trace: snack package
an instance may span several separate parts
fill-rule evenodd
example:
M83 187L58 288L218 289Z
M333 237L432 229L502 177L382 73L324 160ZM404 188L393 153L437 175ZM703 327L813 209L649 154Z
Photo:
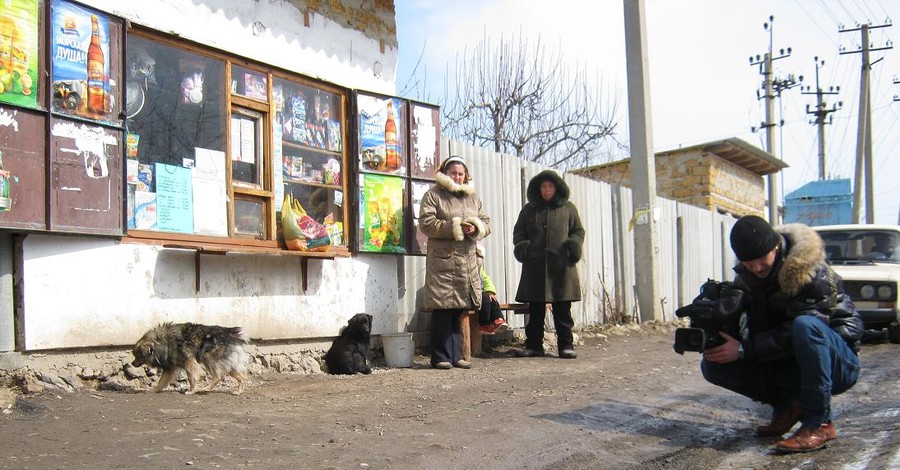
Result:
M294 204L293 211L300 231L305 238L306 246L306 251L326 251L330 244L330 238L325 227L310 216L305 211L298 200L294 199L293 204Z

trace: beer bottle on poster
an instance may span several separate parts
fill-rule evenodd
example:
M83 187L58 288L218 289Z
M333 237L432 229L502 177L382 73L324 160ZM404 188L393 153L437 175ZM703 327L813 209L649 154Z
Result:
M91 15L92 27L92 34L87 56L87 73L88 95L87 103L89 111L99 114L103 114L106 112L104 104L105 92L105 58L100 43L100 30L97 15Z
M387 115L385 125L385 158L384 165L386 170L391 171L398 169L400 166L400 158L398 145L397 132L393 104L393 100L389 99L387 103Z

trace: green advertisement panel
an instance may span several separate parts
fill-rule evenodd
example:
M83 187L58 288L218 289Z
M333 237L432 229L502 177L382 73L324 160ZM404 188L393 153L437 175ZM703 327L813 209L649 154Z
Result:
M38 67L39 63L38 46L38 20L39 2L32 0L6 0L0 8L0 102L32 108L37 108Z
M406 253L405 243L404 210L406 180L400 177L372 174L360 174L360 219L362 223L360 229L360 250L369 252Z

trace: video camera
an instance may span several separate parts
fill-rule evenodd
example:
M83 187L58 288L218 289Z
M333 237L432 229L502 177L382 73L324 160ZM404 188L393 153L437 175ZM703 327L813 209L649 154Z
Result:
M678 328L675 332L674 350L681 355L686 351L702 352L706 349L720 345L725 342L718 332L723 331L734 337L739 337L739 317L746 309L747 300L745 291L739 288L733 282L721 282L710 279L702 285L699 295L691 303L676 310L675 315L679 318L690 317L690 328Z

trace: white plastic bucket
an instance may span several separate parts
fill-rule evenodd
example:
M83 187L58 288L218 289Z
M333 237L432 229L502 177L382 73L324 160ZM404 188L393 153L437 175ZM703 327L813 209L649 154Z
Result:
M385 334L381 336L384 349L385 361L388 367L397 368L405 368L412 367L414 360L415 345L412 339L412 333L399 333L397 334Z

